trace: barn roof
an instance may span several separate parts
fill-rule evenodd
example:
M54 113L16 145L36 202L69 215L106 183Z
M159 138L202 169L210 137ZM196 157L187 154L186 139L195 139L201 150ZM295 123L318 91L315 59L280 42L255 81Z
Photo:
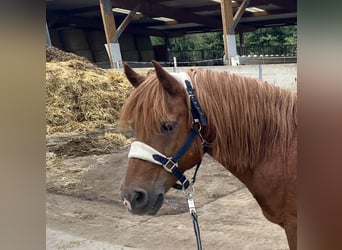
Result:
M142 33L157 36L164 36L173 37L193 33L218 31L222 31L221 7L219 0L155 0L151 1L129 0L111 0L116 24L119 25L127 15L127 12L135 8L140 3L139 11L127 27L125 32L137 34ZM102 29L103 31L103 26L100 8L98 0L46 0L46 16L49 27L55 28L68 26L72 27ZM236 33L252 31L263 27L293 25L297 23L297 0L250 0L249 7L243 14L235 30ZM233 13L235 13L243 1L241 0L232 1Z

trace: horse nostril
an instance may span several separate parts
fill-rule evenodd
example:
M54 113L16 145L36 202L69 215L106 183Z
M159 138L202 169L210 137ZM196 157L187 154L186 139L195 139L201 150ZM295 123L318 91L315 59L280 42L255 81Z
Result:
M142 207L146 205L148 200L148 197L147 192L141 189L139 190L135 190L133 196L131 200L132 200L132 203L134 203L136 207Z

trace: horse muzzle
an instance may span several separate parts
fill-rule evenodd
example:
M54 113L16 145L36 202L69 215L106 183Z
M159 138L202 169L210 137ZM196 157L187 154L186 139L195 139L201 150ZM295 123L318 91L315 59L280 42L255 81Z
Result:
M164 193L154 194L149 193L145 190L144 189L136 188L137 189L129 190L123 190L120 194L122 202L123 200L123 204L127 209L127 210L133 214L140 215L154 215L158 212L162 205L164 200Z

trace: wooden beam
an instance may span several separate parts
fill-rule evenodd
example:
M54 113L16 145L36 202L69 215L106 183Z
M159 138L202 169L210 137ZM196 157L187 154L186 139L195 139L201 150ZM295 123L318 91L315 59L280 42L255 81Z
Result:
M184 9L172 7L162 6L164 5L154 3L151 1L129 0L131 1L123 0L112 0L112 6L132 10L137 4L141 4L140 12L142 12L145 16L154 17L165 17L170 18L186 23L196 23L215 28L220 28L221 24L220 20L211 17L194 14Z
M99 0L104 29L105 31L106 40L107 44L110 44L112 42L112 38L113 38L116 31L116 27L115 20L113 15L111 1L109 0Z
M234 34L235 29L241 17L244 13L247 6L249 5L250 1L251 0L244 0L238 9L238 10L235 14L233 20L233 22L229 29L228 33L230 34Z
M113 61L111 47L110 45L115 33L116 29L115 21L113 15L111 1L109 0L99 0L103 24L105 32L106 40L108 47L108 52L111 65L111 68L115 68L114 62Z
M233 21L233 14L231 0L222 0L221 3L221 8L222 24L224 33L228 34L229 27L230 27Z
M229 57L228 38L228 31L233 22L233 16L232 5L231 0L221 0L221 13L222 19L223 35L224 43L225 59L226 63L229 63Z
M112 38L112 42L118 42L118 40L120 36L126 28L136 14L136 13L140 8L140 4L138 4L126 17L120 25L116 31L113 37Z

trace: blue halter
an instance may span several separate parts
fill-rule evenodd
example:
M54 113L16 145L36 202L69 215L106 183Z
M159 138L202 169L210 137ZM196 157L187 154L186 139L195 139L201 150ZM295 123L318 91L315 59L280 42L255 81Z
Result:
M196 169L191 182L187 179L185 175L180 171L178 167L178 163L183 156L191 145L196 136L200 136L201 142L203 147L203 151L206 152L207 150L207 143L202 136L201 129L207 127L207 122L206 118L203 113L196 97L191 83L187 80L185 80L186 89L190 99L192 119L192 127L183 145L173 157L167 157L157 154L152 155L153 159L161 163L165 170L173 174L181 184L176 183L173 187L180 190L184 190L188 188L191 183L192 185L195 181L196 175L201 163L201 161L197 164Z

